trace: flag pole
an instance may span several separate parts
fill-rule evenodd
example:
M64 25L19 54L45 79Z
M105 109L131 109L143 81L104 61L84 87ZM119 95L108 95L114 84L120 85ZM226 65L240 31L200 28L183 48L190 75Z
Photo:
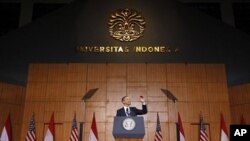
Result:
M86 83L86 91L88 92L86 92L82 98L83 104L83 114L84 112L83 120L84 121L80 122L80 127L82 130L80 130L80 133L79 138L80 136L79 140L82 141L83 134L83 128L84 130L83 126L85 122L86 118L86 104L91 97L95 94L98 89L99 88L94 88L87 91L87 85Z
M176 135L178 134L178 124L177 113L177 109L176 102L178 101L177 97L176 97L167 89L161 89L161 90L165 95L167 97L168 110L169 112L169 100L168 99L171 99L174 104L174 113L173 111L174 116L175 120L174 118L174 122L176 125L176 132L177 130Z

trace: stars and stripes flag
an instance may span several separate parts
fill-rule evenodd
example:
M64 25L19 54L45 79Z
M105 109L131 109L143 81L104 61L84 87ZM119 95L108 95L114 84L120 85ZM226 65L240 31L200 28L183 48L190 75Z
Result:
M202 115L200 117L200 141L209 141L208 135L207 134L205 130L206 130Z
M185 136L183 127L181 119L179 112L178 113L178 122L179 136L179 141L185 141Z
M75 114L72 122L72 126L71 133L69 141L79 141L78 136L78 132L76 118L76 114Z
M29 126L29 127L25 140L28 141L36 141L36 134L35 125L35 121L34 112L33 114L30 121Z
M1 138L0 136L0 141L12 141L12 127L11 123L10 114L9 114L4 126L3 130L2 131Z
M96 125L95 114L94 112L93 117L91 127L89 135L89 141L98 141L97 126Z
M44 141L54 141L55 135L55 129L54 116L54 112L51 117L49 125L45 136Z
M156 129L154 141L162 141L163 140L161 130L160 122L158 112L157 113L157 120Z
M222 114L221 115L221 140L219 141L229 141L228 134L225 122Z

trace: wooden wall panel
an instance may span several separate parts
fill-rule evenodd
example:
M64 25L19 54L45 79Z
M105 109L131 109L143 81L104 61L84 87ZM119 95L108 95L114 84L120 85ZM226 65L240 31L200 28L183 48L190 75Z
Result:
M200 102L190 102L188 106L189 112L188 122L193 123L197 123L199 122L200 114L202 114L202 117L203 115L205 121L208 122L210 121L210 116L209 118L210 113L209 108L209 104L207 101L206 103Z
M121 101L121 98L126 95L127 95L127 86L126 81L119 82L111 81L113 82L108 81L107 84L107 100L110 101Z
M43 122L44 120L44 119L45 103L43 102L26 102L25 105L23 115L23 122L29 122L33 113L35 114L35 120L38 122Z
M191 139L190 135L193 134L190 132L197 132L195 131L191 131L190 128L190 123L189 123L182 121L184 133L185 133L185 138L187 141L191 141L190 137ZM182 114L181 117L182 119ZM197 139L197 141L198 141L198 140Z
M187 102L177 102L175 106L176 108L176 112L180 112L179 113L181 117L182 122L186 122L190 121L187 119L189 119L188 115L189 117L189 110L190 110L188 106L189 106L189 103Z
M86 87L86 82L67 82L66 85L66 91L64 92L65 94L65 101L82 101L82 98L86 92L87 86ZM62 97L64 95L63 93Z
M173 141L177 140L176 129L176 123L169 123L169 141Z
M147 73L147 76L146 77L148 82L166 82L166 65L164 64L147 64L147 69L146 67L147 71L146 69Z
M96 122L105 122L106 120L106 102L87 102L85 106L86 106L86 109L85 122L92 122L93 115L95 112Z
M65 102L65 106L64 119L65 122L71 122L73 119L75 113L76 115L76 119L78 122L82 122L84 121L85 113L85 103L83 102Z
M10 115L10 119L12 126L12 130L13 140L17 140L20 138L21 132L21 128L22 118L24 106L25 91L25 87L11 84L5 83L1 83L0 81L0 110L1 112L0 125L1 132L2 130L8 117L8 115Z
M108 64L107 67L107 81L110 82L126 82L127 72L127 65L125 64Z
M230 96L229 94L230 100L231 105L233 105L242 104L243 98L242 88L239 86L233 86L235 87L231 87L229 88L229 92Z
M34 81L28 83L30 84L27 85L26 98L26 102L31 101L44 101L46 99L46 95L47 83L43 82L32 82Z
M107 99L107 83L101 82L90 82L88 83L87 84L87 92L91 89L93 89L98 88L98 89L94 94L88 101L102 101L100 102L108 100Z
M172 83L172 82L181 83L185 83L186 81L186 64L176 64L172 63L174 64L166 64L167 68L167 82Z
M147 82L147 96L152 98L155 97L159 97L163 99L160 99L164 101L166 100L166 96L165 95L161 90L162 89L166 89L166 83L160 82ZM155 101L152 99L148 99L148 101Z
M28 82L47 82L48 80L48 75L49 65L47 64L30 64L29 67L28 78Z
M242 114L245 118L247 124L249 124L250 120L250 116L249 111L250 104L248 103L246 104L244 104L243 108L243 112L242 113L244 114Z
M68 78L68 64L49 64L48 77L48 82L66 82Z
M44 122L45 122L49 123L52 113L54 113L54 118L55 122L60 122L61 124L64 120L65 105L64 102L49 102L45 104L44 118Z
M100 141L114 141L112 134L113 120L117 109L122 108L121 97L127 95L132 97L132 105L141 109L141 102L138 100L140 95L144 96L148 106L148 114L144 115L146 135L142 141L150 141L154 139L156 124L156 116L158 111L159 113L164 141L172 141L176 140L176 129L175 123L177 120L177 114L179 111L184 125L187 140L198 140L198 126L194 128L192 124L199 124L199 116L201 112L204 117L205 122L210 124L211 127L215 128L219 127L220 113L221 110L228 125L231 119L228 99L224 65L218 64L142 64L138 63L128 64L111 63L103 64L84 64L71 63L67 64L31 64L30 67L29 81L27 85L27 95L22 123L22 127L21 137L25 137L27 130L27 125L34 110L36 116L38 136L39 140L43 140L45 128L44 123L48 123L53 112L55 115L55 122L61 124L60 128L57 132L58 138L64 141L68 140L68 138L74 113L75 111L78 122L84 121L84 139L87 140L89 134L93 113L95 112L98 129L98 134ZM80 99L92 88L98 88L97 92L90 99L85 102ZM162 88L168 90L179 99L175 104L171 99L167 98L161 90ZM244 93L240 99L249 99L245 94L249 92L248 88L239 89ZM215 131L211 131L212 141L216 139L219 134ZM241 110L243 112L248 111L246 103ZM39 71L39 75L34 73Z
M71 122L64 122L63 125L62 139L64 139L61 141L69 141L71 132L72 124ZM80 132L79 129L79 123L77 123L78 134ZM60 133L59 134L60 136Z
M220 130L220 125L215 123L210 123L210 124L209 128L210 126L209 130L210 129L210 134L209 138L213 141L215 141L220 140L220 136L221 130L220 132L221 128ZM229 130L228 130L229 128L226 124L228 132L229 134ZM209 133L208 130L209 131L208 129L207 131L207 133Z
M117 102L107 102L106 105L106 121L108 122L112 122L113 123L114 116L116 116L117 110L123 107L123 105L121 101Z
M3 95L2 91L4 83L0 82L0 101L2 97L2 93Z
M188 99L187 90L187 84L185 83L168 83L167 86L167 90L168 90L177 98L179 102L184 101L188 101L189 97Z
M146 82L146 64L127 64L127 82Z
M229 103L227 102L220 102L216 103L210 103L209 108L210 108L209 112L210 110L210 113L214 113L212 114L210 114L210 122L215 122L219 123L220 121L220 115L223 114L225 122L229 122L231 121L230 114Z
M74 63L70 63L68 66L68 73L67 77L68 76L67 80L70 82L86 82L87 78L87 64Z
M169 120L167 121L172 122L177 122L178 116L177 118L178 112L178 108L177 110L178 106L177 108L177 103L172 102L174 101L169 101L167 102L168 108L168 113L169 115L168 116Z
M207 89L208 93L208 100L211 102L229 102L228 93L228 92L227 88L226 83L208 83L207 85L208 89L207 87L208 91Z
M235 124L239 124L241 119L241 115L242 116L244 112L242 111L244 111L241 105L237 105L233 106L230 106L231 116L232 114L231 118L232 122L230 123ZM245 114L244 116L245 120L247 118ZM238 116L233 116L233 115L237 115Z
M87 81L91 82L93 81L97 81L106 82L107 76L106 68L106 64L88 64L87 77Z
M187 64L186 67L186 79L188 83L191 82L195 83L198 82L198 83L207 82L206 77L206 69L204 64Z
M241 90L242 96L242 103L250 103L250 95L249 97L250 91L250 85L243 85Z
M28 129L28 123L21 122L22 126L21 124L19 128L21 127L22 130L20 131L21 135L20 133L20 138L16 139L19 140L25 140L25 137L27 133ZM26 133L26 134L25 135L25 133Z
M148 123L152 122L156 122L157 120L157 112L153 111L149 111L146 115L143 115L145 122L150 122ZM168 116L168 112L164 111L162 111L158 112L158 113L161 120L161 122L168 122L169 121Z
M46 129L43 121L42 123L40 122L36 122L36 129L37 139L42 140L44 140L44 137L45 133L44 133ZM27 133L28 132L24 133L27 134Z
M226 83L227 78L226 80L225 65L223 64L206 64L205 67L206 67L207 81L207 82L218 83Z
M113 129L113 122L109 122L107 123L106 124L105 132L106 130L105 135L105 140L108 141L115 141L115 140L112 133Z
M23 88L19 86L8 84L5 85L4 83L1 91L2 94L1 99L1 100L5 102L5 103L14 104L21 104L19 100L22 99L22 94L23 96L22 90ZM22 102L23 104L23 101Z
M250 114L249 110L250 104L250 84L243 84L241 85L231 86L229 89L229 93L230 105L231 111L232 123L239 124L240 122L240 118L243 116L248 125L250 122Z
M196 102L200 101L205 102L208 100L207 89L207 84L205 83L188 83L187 86L187 100L190 102Z
M155 133L156 126L156 122L149 122L148 125L147 135L148 141L154 141Z
M131 101L138 101L140 96L143 96L145 99L146 101L147 97L147 87L146 83L141 82L143 83L136 82L138 83L134 83L130 82L132 83L127 83L127 95L131 97Z
M64 101L66 100L67 90L67 83L63 82L64 83L60 82L51 82L47 84L46 95L46 101Z

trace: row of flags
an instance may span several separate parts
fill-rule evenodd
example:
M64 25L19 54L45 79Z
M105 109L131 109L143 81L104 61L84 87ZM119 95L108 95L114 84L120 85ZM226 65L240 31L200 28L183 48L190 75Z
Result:
M0 141L12 141L12 130L10 116L9 114L1 134ZM54 113L53 113L50 119L50 120L47 131L44 138L44 141L54 141L55 139L55 126L54 117ZM25 138L25 141L36 141L37 139L36 135L35 120L34 114L33 114L29 124L29 128L27 132L27 134ZM96 125L95 114L93 114L92 124L91 127L89 137L89 141L98 141L97 129ZM76 116L75 114L72 122L72 126L71 133L69 139L69 141L79 141L78 134L77 124L76 120Z
M206 132L205 124L202 116L200 116L200 126L199 124L200 129L199 141L209 141L209 138ZM229 139L228 134L225 122L222 113L221 116L221 121L220 126L221 124L220 130L221 128L221 134L220 141L229 141ZM185 138L184 128L183 127L181 118L179 112L178 114L178 131L177 135L178 139L176 140L181 141L186 141ZM155 134L154 141L163 141L163 139L161 131L160 122L158 112L157 115L157 121ZM246 124L246 122L242 115L241 120L241 124Z
M12 141L12 130L10 116L9 114L1 134L0 141ZM54 117L54 113L53 113L50 120L47 131L44 138L44 141L54 141L55 139L55 128ZM27 134L25 138L25 141L36 141L36 137L35 120L34 114L33 114L29 124L29 128ZM98 141L98 136L96 122L95 118L95 114L94 112L91 127L89 135L89 141ZM75 114L72 122L72 126L71 133L69 139L69 141L79 141L78 134L77 124L76 119L76 114ZM209 141L209 138L206 132L205 124L202 115L200 118L200 132L199 141ZM219 141L229 141L228 134L225 122L222 113L221 115L221 124L220 122L221 128L221 140ZM163 137L162 135L160 123L159 115L157 112L157 121L155 134L154 141L163 141ZM178 137L178 141L185 141L185 136L184 129L183 127L181 118L179 112L178 115L178 132L179 130ZM246 124L245 120L242 115L240 124Z
M206 132L205 124L202 116L200 116L200 123L199 127L200 125L199 141L209 141L209 138ZM221 134L220 141L229 141L229 138L226 126L225 121L222 114L221 115L221 121L220 125L221 125L220 129ZM183 128L181 119L179 113L178 114L178 118L179 134L179 141L185 141L185 137L184 130ZM242 122L241 124L243 124Z

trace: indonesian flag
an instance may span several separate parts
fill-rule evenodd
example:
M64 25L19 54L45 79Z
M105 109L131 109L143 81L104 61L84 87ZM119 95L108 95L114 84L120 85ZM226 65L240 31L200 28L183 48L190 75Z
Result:
M94 112L91 126L91 129L89 135L89 141L98 141L98 137L96 123L95 117L95 113Z
M221 141L229 141L228 135L225 122L222 114L221 115Z
M10 114L9 114L7 119L5 123L5 125L2 132L1 136L0 141L12 141L12 126L11 125Z
M54 112L51 117L47 132L46 133L44 140L45 141L54 141L55 133L54 117Z
M185 136L182 123L181 118L179 112L178 113L178 119L179 133L179 141L185 141Z

